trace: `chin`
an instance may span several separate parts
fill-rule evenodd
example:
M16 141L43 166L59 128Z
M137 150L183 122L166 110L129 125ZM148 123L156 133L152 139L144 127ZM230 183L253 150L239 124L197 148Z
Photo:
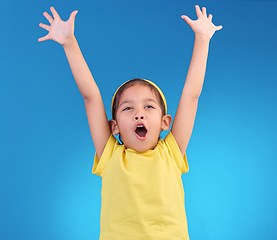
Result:
M149 150L151 150L151 147L150 149L148 148L143 148L139 149L134 149L135 151L141 153L145 152Z
M130 148L137 152L141 153L145 152L149 150L152 150L156 147L157 143L156 144L149 146L141 146L137 147L137 146L133 148L132 147Z

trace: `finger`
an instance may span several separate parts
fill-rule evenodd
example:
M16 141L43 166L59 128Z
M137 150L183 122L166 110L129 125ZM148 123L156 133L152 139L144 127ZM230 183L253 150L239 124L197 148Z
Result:
M72 12L69 18L70 23L71 22L74 22L75 20L75 18L78 12L77 10L76 10Z
M39 26L44 29L48 31L49 31L50 27L50 26L47 25L42 23L39 23Z
M224 27L221 25L220 26L216 26L216 31L220 30Z
M50 8L50 9L54 17L54 19L60 19L60 16L59 15L53 6L51 7Z
M189 25L191 25L193 21L187 16L186 15L182 15L181 18L185 20Z
M43 14L49 22L51 24L53 22L53 18L46 12L43 13Z
M206 8L204 7L202 7L202 13L206 16L207 16L206 12Z
M211 22L212 20L212 16L213 18L212 14L209 14L208 18Z
M202 13L199 6L197 5L195 6L196 10L196 12L198 19L202 14Z
M45 41L50 39L50 38L48 33L47 35L38 39L39 42Z

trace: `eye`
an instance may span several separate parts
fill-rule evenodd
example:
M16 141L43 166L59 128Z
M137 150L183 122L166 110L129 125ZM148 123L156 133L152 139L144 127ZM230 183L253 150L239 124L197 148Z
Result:
M148 105L144 108L148 109L153 108L153 109L155 108L151 105Z
M133 109L131 107L127 107L123 109L123 111L127 111Z

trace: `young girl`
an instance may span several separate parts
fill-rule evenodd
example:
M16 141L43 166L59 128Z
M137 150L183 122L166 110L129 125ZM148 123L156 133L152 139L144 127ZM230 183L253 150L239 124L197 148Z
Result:
M172 120L171 116L167 114L167 107L166 100L161 90L151 81L144 79L133 79L123 84L116 92L112 100L112 119L108 121L99 90L83 57L74 34L74 22L77 11L73 11L67 22L62 21L55 9L51 6L52 18L47 12L43 13L50 23L50 26L40 23L39 26L50 32L46 36L38 39L39 42L51 39L59 43L63 46L75 80L84 99L87 116L93 141L96 151L92 173L102 176L102 199L100 240L181 240L189 239L184 202L184 194L181 175L189 170L185 152L192 132L199 98L203 84L209 46L209 42L215 31L220 30L223 26L215 26L212 22L212 15L207 16L205 7L201 9L196 5L197 20L195 22L185 15L181 16L190 26L195 34L194 50L180 101L171 130L164 140L159 138L160 132L164 130L169 130ZM119 134L122 144L118 142L114 135Z

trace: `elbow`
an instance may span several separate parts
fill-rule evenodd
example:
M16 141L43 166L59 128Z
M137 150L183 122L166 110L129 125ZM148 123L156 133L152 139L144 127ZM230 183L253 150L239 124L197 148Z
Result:
M198 100L201 94L202 90L202 89L199 91L200 90L196 91L195 91L191 93L191 97Z
M200 96L200 92L199 94L188 94L186 95L187 97L188 98L195 101L199 101L198 100Z
M91 100L95 101L95 99L100 98L101 98L100 92L99 91L95 91L93 92L86 92L86 94L82 94L82 96L84 100L84 102L91 101Z
M195 99L193 100L198 100L201 94L201 91L189 91L188 89L184 88L182 95L182 96L186 96L186 98Z
M99 91L92 94L84 95L82 95L85 103L90 102L101 102L102 100L101 96Z
M200 93L195 95L194 97L197 101L198 100L201 94L201 91Z

